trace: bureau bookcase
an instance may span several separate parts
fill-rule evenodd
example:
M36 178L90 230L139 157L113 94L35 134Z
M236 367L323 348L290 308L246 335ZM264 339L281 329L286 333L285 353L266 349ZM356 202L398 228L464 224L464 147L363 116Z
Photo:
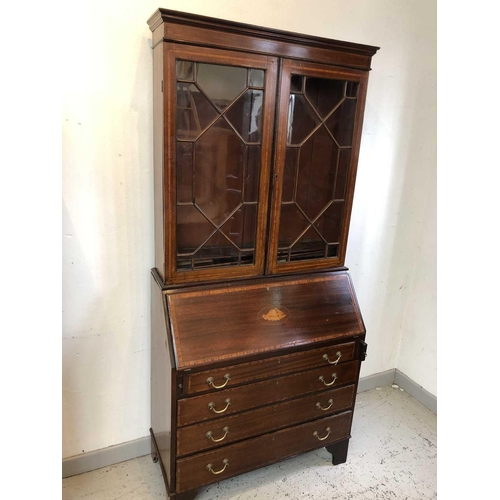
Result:
M332 455L333 465L346 461L360 366L366 355L365 329L350 276L344 265L371 57L379 48L258 27L159 8L148 21L153 41L155 267L151 274L152 328L151 355L151 434L153 459L160 464L168 495L178 500L194 498L200 487L324 446Z

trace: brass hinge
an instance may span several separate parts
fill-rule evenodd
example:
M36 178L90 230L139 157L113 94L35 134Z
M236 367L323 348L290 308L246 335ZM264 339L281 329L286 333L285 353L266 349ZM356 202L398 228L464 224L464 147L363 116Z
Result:
M359 356L361 361L363 361L366 359L367 355L367 343L361 340L359 342Z

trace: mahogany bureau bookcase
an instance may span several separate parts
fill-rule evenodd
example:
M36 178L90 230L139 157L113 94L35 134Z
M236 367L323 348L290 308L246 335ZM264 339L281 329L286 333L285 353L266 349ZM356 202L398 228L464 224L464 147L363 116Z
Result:
M159 462L169 496L178 500L194 498L200 487L324 446L332 455L333 465L346 461L360 366L366 355L365 329L349 273L344 265L371 57L378 48L159 9L148 20L153 39L155 267L152 271L151 420L152 456Z

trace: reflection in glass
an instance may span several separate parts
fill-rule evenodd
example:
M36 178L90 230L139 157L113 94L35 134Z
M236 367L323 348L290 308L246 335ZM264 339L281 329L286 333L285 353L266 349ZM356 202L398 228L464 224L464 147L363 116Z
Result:
M333 80L318 78L314 78L308 77L306 80L305 93L315 109L316 109L323 119L325 118L330 111L344 98L344 90L345 82L338 80Z
M352 146L352 139L356 106L356 100L349 99L342 102L342 103L332 114L326 121L326 125L340 146Z
M200 134L204 130L217 118L218 114L216 110L194 84L187 83L177 83L177 138L183 140L195 140Z
M248 88L247 83L252 87L262 87L264 83L264 70L182 61L177 61L177 78L182 81L177 81L177 120L176 175L177 197L177 269L185 271L213 267L255 264L255 253L259 191L264 90Z
M257 205L242 205L227 221L221 228L221 231L242 250L247 249L253 249L254 245L255 237L257 214Z
M205 267L211 267L219 265L235 265L238 261L238 249L230 243L228 241L220 232L216 232L209 240L204 247L199 250L194 256L194 268Z
M332 197L332 193L338 155L338 148L324 126L321 126L303 145L300 149L300 157L297 184L296 202L311 220L321 211Z
M195 80L194 75L194 63L187 61L182 61L178 60L176 63L176 72L178 80L193 81Z
M247 146L244 159L246 161L246 165L243 190L244 190L243 199L244 202L257 202L258 200L259 181L261 150L260 146Z
M313 227L310 227L293 247L293 252L291 252L290 258L292 261L297 260L301 260L315 258L325 258L325 243L319 234L315 231Z
M197 83L214 104L221 110L222 110L236 98L247 87L247 69L234 66L225 66L201 63L197 63Z
M304 96L296 94L291 94L289 102L287 139L287 144L300 144L314 129L320 122L319 119L305 99Z
M249 83L251 87L263 87L264 85L264 70L250 69L250 78Z
M278 262L287 262L338 257L344 205L348 181L355 116L359 83L298 75L291 75L287 133L287 147L285 153L278 241Z
M343 206L343 202L333 202L324 213L317 221L314 225L319 232L325 239L329 243L338 243L340 238L341 222L341 218Z
M282 205L280 219L279 243L279 247L289 247L301 234L308 226L308 222L301 212L295 204L291 204L287 205Z
M339 149L339 158L338 165L335 188L334 199L340 200L345 198L345 192L347 184L347 178L348 170L350 162L351 150L349 149Z
M204 243L206 239L210 237L214 230L213 226L201 213L195 206L191 205L177 207L177 244L180 249L179 253L186 254L191 253Z
M195 186L194 191L196 204L215 225L221 224L242 201L243 165L245 145L223 117L220 117L212 127L195 142Z
M285 155L285 161L283 178L282 187L282 202L286 202L293 201L295 181L296 177L299 154L300 148L287 148Z
M193 198L192 186L193 186L193 142L177 142L177 170L176 174L177 188L177 198L178 202L192 202Z
M230 122L235 128L245 142L250 143L260 143L261 139L263 98L263 91L259 90L247 90L242 96L238 98L225 115Z

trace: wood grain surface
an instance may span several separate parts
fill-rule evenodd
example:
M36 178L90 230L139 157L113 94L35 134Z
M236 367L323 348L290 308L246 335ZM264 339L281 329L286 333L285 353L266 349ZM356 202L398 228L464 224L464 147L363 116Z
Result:
M359 368L359 361L352 361L332 367L323 367L267 380L230 389L225 389L216 393L212 393L181 399L177 402L178 412L177 425L181 426L212 419L247 410L275 402L282 401L306 394L329 389L356 382ZM336 374L336 380L332 385L328 386L318 378L323 377L326 383L331 383L334 378ZM209 408L212 402L216 411L221 411L226 407L225 411L217 413ZM229 398L230 404L226 404Z
M349 436L352 417L352 411L343 413L308 423L292 427L208 452L177 460L177 490L181 492L219 481L250 470L267 465L299 453L322 447L343 439ZM215 475L206 469L208 464L212 464L213 470L218 471L222 469L224 460L229 461L226 469L220 475ZM314 435L316 431L321 439L328 434L328 427L330 431L327 438L321 441Z
M195 394L205 392L216 392L221 391L206 383L210 377L214 380L213 384L219 386L225 383L225 376L229 374L230 378L224 388L228 388L252 381L256 381L271 377L275 377L284 374L322 366L333 366L324 358L325 354L331 362L339 358L338 364L349 361L354 358L356 343L351 342L305 351L283 356L268 358L257 361L199 372L184 376L184 382L185 394Z
M213 448L217 448L231 443L270 432L275 430L322 417L344 410L352 409L355 393L353 384L342 388L325 391L285 402L198 424L179 428L177 432L177 446L178 456L183 456ZM214 439L220 439L226 434L225 438L216 443L206 436L210 431Z
M197 291L193 289L168 296L177 358L177 368L181 369L208 364L219 361L228 361L253 354L271 352L279 349L329 340L340 339L364 333L364 328L347 273L331 273L293 281L278 281L254 285L250 284L237 287L215 287L209 290ZM262 320L262 311L268 308L285 306L290 314L278 323Z

